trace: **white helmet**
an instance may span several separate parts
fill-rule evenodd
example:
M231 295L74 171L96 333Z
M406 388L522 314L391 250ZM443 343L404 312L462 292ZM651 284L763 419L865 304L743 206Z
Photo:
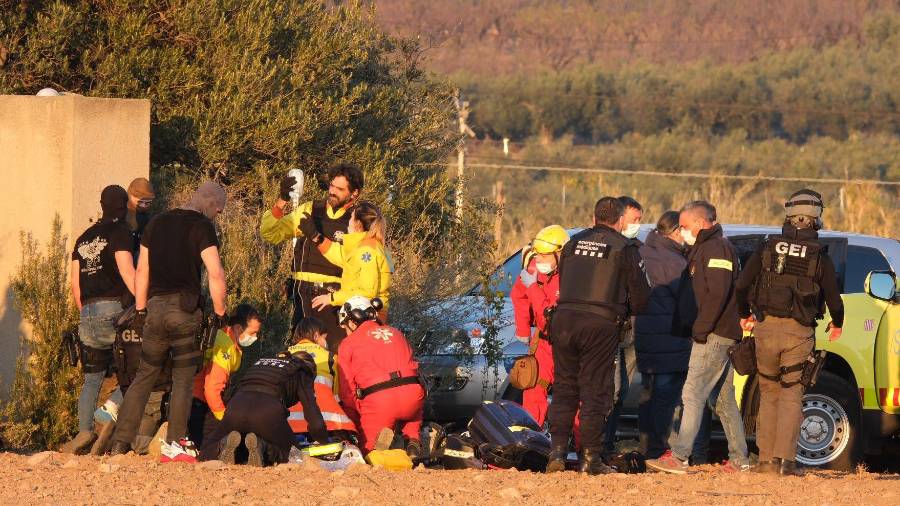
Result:
M371 299L358 295L349 298L340 308L338 314L338 323L342 326L352 319L355 323L360 324L368 320L376 320L378 312L384 307L382 301L378 298Z

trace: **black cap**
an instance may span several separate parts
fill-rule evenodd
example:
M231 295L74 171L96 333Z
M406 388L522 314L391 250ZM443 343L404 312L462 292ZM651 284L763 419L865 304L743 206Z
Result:
M128 195L127 191L122 187L118 185L110 185L102 190L100 204L101 202L102 216L101 221L106 221L121 220L125 218L127 213Z

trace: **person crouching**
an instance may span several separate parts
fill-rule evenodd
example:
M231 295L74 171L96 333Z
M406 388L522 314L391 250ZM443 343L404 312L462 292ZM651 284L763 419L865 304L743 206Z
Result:
M384 428L393 439L393 431L399 427L406 442L406 452L415 460L424 454L420 441L425 393L418 376L419 366L413 356L413 352L405 337L399 330L383 324L376 316L383 306L378 298L371 300L362 296L355 296L348 299L339 310L339 322L345 329L348 335L340 344L337 357L341 401L349 417L355 421L360 430L360 442L366 452L376 449L376 441Z
M235 463L235 452L243 440L248 452L248 465L261 467L267 464L286 463L296 440L287 420L288 407L300 402L303 406L309 428L309 435L321 444L329 442L326 426L315 399L313 384L316 373L315 363L310 355L304 352L292 353L284 350L274 357L259 359L249 368L242 378L232 399L228 402L224 416L218 427L206 439L200 451L200 460L219 460L231 464Z
M357 430L356 426L339 404L338 392L336 379L335 354L328 349L327 340L327 329L322 321L313 316L299 320L293 335L295 344L288 349L291 353L306 352L313 358L316 366L316 376L314 382L316 402L321 412L330 436L334 439L351 441ZM309 426L301 402L291 406L288 421L294 434L309 434Z

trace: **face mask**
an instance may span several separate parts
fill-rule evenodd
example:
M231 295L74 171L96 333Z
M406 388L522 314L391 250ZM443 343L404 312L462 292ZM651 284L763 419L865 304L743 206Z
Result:
M536 270L542 274L548 275L556 269L552 264L546 263L537 263L536 261L535 266Z
M621 233L627 238L632 239L636 238L639 232L640 228L640 224L636 223L626 225L625 230Z
M681 228L680 232L683 239L685 243L689 246L693 246L696 242L696 238L689 230L685 228Z
M239 337L239 343L241 347L249 347L257 341L257 335L255 334L249 335L251 334L245 334Z

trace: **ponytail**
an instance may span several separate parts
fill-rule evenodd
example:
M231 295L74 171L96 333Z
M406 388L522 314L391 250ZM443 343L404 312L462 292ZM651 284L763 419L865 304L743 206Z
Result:
M367 237L374 239L384 244L387 236L387 223L378 207L371 203L364 201L356 205L353 212L355 217L362 225Z

